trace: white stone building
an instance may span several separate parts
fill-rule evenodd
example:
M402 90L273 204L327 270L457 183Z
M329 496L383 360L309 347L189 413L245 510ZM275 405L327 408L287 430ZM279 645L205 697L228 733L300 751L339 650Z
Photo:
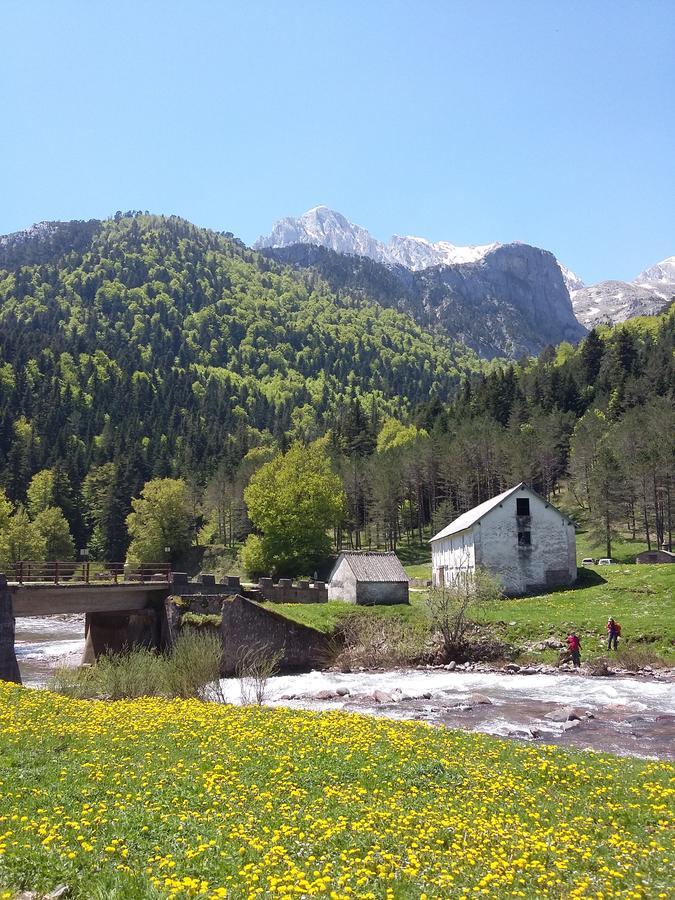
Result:
M525 484L521 483L461 515L431 539L432 555L432 582L435 588L451 583L462 573L473 573L478 566L498 578L505 594L514 595L540 591L559 586L571 585L577 578L575 525L571 520Z
M343 551L339 555L331 573L328 584L328 599L363 605L409 603L409 579L400 561L394 552Z

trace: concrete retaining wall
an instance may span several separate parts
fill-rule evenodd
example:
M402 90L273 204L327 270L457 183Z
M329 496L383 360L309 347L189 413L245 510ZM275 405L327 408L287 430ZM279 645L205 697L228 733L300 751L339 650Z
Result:
M235 673L237 663L243 648L255 646L266 649L271 653L282 651L280 666L281 671L305 670L324 665L329 658L330 651L327 637L316 629L290 621L276 611L239 595L224 601L221 630L223 644L222 675L231 675Z

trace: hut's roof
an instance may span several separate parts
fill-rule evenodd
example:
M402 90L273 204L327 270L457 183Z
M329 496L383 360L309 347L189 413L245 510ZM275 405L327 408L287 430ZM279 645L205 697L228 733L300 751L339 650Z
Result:
M358 582L400 582L409 580L407 575L397 555L392 551L387 552L367 551L341 551L331 574L331 579L341 562L345 559Z

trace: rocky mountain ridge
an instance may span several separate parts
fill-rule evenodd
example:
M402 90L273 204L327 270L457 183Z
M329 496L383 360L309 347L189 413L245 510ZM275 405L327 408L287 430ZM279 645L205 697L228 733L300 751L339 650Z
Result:
M341 254L366 257L388 267L400 276L402 267L415 274L438 266L447 267L478 263L488 258L501 247L508 247L512 256L528 255L527 245L516 242L502 244L495 242L483 245L461 246L445 241L433 242L421 237L394 235L387 244L377 240L364 228L351 222L341 214L324 206L317 206L298 217L286 217L277 222L269 235L258 239L254 246L264 251L277 250L300 244L320 246ZM581 325L589 328L596 324L621 322L634 316L656 314L667 306L675 294L675 257L671 257L647 269L632 282L608 281L589 286L569 268L550 254L561 274L576 318ZM533 283L530 288L534 294L540 294L550 282L546 278L543 284ZM567 301L559 297L563 307L555 313L557 318L566 316ZM544 297L542 303L550 311L554 297ZM489 297L495 301L494 291L477 298L481 304ZM508 294L502 298L507 307L510 301ZM468 290L467 301L474 299ZM508 344L501 340L502 349Z
M409 314L426 327L433 326L460 340L485 357L535 355L550 344L579 340L587 331L575 319L565 278L581 283L568 269L565 276L553 253L518 242L506 244L495 243L464 247L445 242L434 243L423 238L394 236L387 245L377 240L365 229L326 207L316 207L298 218L285 218L276 223L270 235L259 239L254 246L275 259L318 270L334 289L356 291ZM370 267L358 261L366 256L371 262ZM312 251L319 246L325 253Z
M445 241L434 243L422 237L394 235L387 245L375 238L364 228L351 222L340 213L322 205L311 209L298 218L286 217L276 222L270 235L258 239L253 245L255 249L282 248L299 242L323 246L340 253L365 256L383 264L404 266L412 271L416 271L438 265L449 265L468 262L475 262L500 245L496 243L477 246L461 246Z
M616 324L637 316L654 315L664 311L675 299L675 256L671 256L644 270L631 282L609 280L577 289L571 288L570 292L573 306L577 319L589 328L599 324Z

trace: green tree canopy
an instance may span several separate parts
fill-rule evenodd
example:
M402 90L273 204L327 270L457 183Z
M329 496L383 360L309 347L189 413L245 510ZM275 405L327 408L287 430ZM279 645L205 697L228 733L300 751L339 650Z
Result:
M0 533L0 567L6 567L23 560L45 560L45 541L35 526L30 520L26 511L23 507L19 507L13 516L9 518L6 525Z
M170 547L170 555L173 560L190 549L191 512L187 487L183 479L159 478L146 482L140 497L132 500L132 511L127 518L127 527L132 540L128 552L128 561L134 563L158 562L166 559L166 547Z
M307 446L296 444L285 454L279 455L264 465L253 475L244 495L251 521L260 533L249 537L242 552L242 560L246 569L254 574L270 573L297 575L310 572L330 555L331 543L329 532L340 520L345 510L345 499L340 478L333 470L326 448L327 439L321 439Z
M58 508L52 506L40 511L34 519L32 525L34 530L44 543L45 551L44 560L72 560L75 556L75 547L68 523L62 511Z
M43 469L35 474L32 478L27 490L27 505L29 514L33 520L41 512L54 505L54 472L50 469Z

